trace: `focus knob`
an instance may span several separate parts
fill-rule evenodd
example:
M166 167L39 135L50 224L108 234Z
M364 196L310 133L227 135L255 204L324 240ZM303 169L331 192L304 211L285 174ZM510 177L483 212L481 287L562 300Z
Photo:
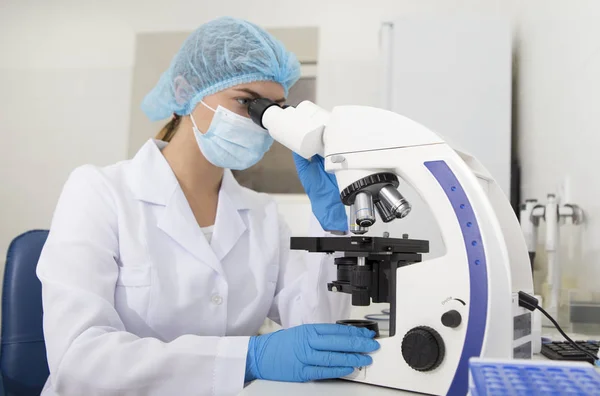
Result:
M402 344L402 355L407 364L412 368L418 371L429 371L434 369L440 365L444 357L445 349L443 341L440 335L432 328L424 326L420 326L410 330L403 339Z
M451 328L456 328L461 324L462 320L461 314L457 311L455 310L451 310L444 313L441 318L441 321L444 326Z

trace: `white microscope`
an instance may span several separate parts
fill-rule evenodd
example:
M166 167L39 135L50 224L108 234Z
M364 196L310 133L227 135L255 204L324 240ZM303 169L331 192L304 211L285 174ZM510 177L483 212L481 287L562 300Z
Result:
M306 159L318 154L324 157L326 171L335 173L343 203L351 207L350 230L357 235L346 238L292 238L292 248L318 252L344 252L344 256L336 259L338 279L329 284L329 290L352 294L352 305L368 305L372 302L390 302L390 336L379 339L381 347L373 356L373 364L347 378L354 381L434 395L466 395L468 388L468 361L472 357L513 358L532 358L532 313L518 306L517 291L533 294L533 285L528 253L517 218L504 194L484 167L474 158L454 150L436 134L418 123L393 112L365 106L339 106L328 112L308 101L293 107L282 108L267 99L257 99L250 104L249 113L254 121L268 130L273 138ZM405 238L369 237L362 235L376 220L376 212L384 223L409 215L410 205L397 189L400 181L410 184L429 207L437 223L446 248L444 256L422 261L422 253L428 252L430 242Z

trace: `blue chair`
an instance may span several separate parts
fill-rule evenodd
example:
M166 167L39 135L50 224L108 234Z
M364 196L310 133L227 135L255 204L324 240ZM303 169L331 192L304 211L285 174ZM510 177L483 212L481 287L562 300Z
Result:
M39 396L44 385L49 375L43 331L42 318L43 314L42 307L41 284L36 275L36 268L42 248L48 236L48 230L33 230L20 235L11 242L8 250L3 283L2 298L2 320L0 350L0 368L4 394L8 396Z

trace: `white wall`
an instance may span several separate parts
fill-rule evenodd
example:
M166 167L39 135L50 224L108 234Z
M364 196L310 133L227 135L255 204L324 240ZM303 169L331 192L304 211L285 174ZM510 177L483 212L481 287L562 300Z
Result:
M518 93L517 124L519 135L519 152L523 167L523 197L536 197L545 201L546 193L556 191L558 186L565 178L569 180L570 187L567 192L567 199L581 205L588 217L581 233L573 227L565 227L563 238L563 268L565 272L564 286L600 291L600 183L596 174L600 161L599 153L600 141L600 49L600 1L557 1L545 2L545 8L535 2L522 2L517 12L518 62ZM536 266L541 267L544 262L538 262Z
M525 196L543 197L567 174L571 179L571 198L588 212L588 220L582 240L581 263L570 263L595 271L595 281L589 276L581 276L579 282L588 286L597 285L600 278L600 183L595 182L595 171L600 163L597 157L600 93L600 27L597 23L600 6L598 1L534 0L370 0L305 1L271 0L250 3L246 1L114 1L94 2L57 0L52 2L26 1L0 3L0 131L4 145L0 159L0 253L4 252L11 238L26 229L48 227L54 205L62 185L70 170L83 163L108 164L127 157L128 118L135 33L141 32L189 30L216 16L231 15L247 18L266 27L319 26L320 34L318 102L325 108L340 104L379 105L378 37L380 22L408 13L432 12L443 13L477 12L507 15L514 18L519 60L516 109Z

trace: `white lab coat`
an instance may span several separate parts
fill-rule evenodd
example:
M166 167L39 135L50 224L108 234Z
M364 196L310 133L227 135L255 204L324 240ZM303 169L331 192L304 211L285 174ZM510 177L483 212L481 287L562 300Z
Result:
M239 186L229 171L225 172L219 195L215 228L210 246L204 236L171 169L159 150L165 143L149 140L133 159L103 168L84 166L74 171L66 182L55 212L50 233L39 262L37 272L43 286L44 328L50 373L43 395L79 396L106 395L235 395L243 388L248 338L257 333L267 316L286 327L307 323L330 322L349 316L350 296L327 292L326 283L334 279L336 270L330 256L289 250L289 230L278 214L276 205L270 197Z

